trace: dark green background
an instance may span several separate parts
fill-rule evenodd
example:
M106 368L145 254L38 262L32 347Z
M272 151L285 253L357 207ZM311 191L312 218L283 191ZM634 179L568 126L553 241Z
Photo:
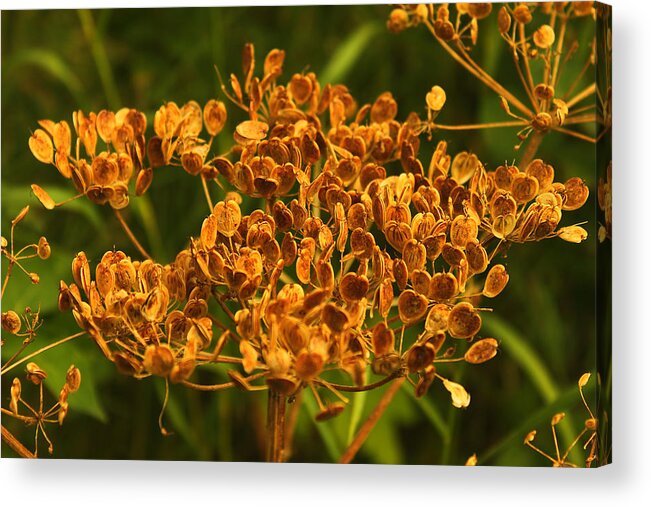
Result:
M33 208L17 232L19 246L46 234L54 254L47 262L36 260L27 265L41 275L41 284L33 287L18 271L10 283L2 310L40 305L45 322L37 343L42 345L77 330L71 315L58 315L56 304L58 279L70 280L70 261L76 252L84 249L93 263L114 246L136 256L109 210L82 200L53 212L45 212L31 193L28 184L38 182L58 199L73 192L54 168L42 165L31 156L26 141L40 118L71 120L71 112L130 106L147 112L150 127L155 110L165 101L222 99L213 65L225 73L241 73L240 51L245 41L255 43L259 66L269 49L286 49L285 77L309 68L325 81L346 83L360 104L373 101L382 91L390 90L398 101L400 119L412 110L424 114L424 96L435 83L445 87L448 99L439 121L450 124L505 120L496 96L451 60L423 27L392 35L384 26L391 7L381 6L120 10L2 12L2 232L7 235L9 221L26 202ZM513 246L504 262L512 278L505 293L484 304L496 309L481 334L503 340L502 352L488 364L445 372L462 381L473 397L468 410L451 409L447 391L435 388L419 403L402 391L357 456L359 463L462 464L475 451L486 465L545 465L545 461L522 445L522 436L537 427L541 445L551 451L548 419L561 408L573 416L563 424L566 439L580 429L586 414L580 407L576 381L583 372L595 369L595 296L596 186L594 145L557 134L548 135L538 155L555 166L558 181L579 175L590 185L591 198L581 211L564 214L564 226L588 219L589 240L578 246L557 240ZM58 391L71 361L82 369L82 389L70 398L71 411L64 426L53 430L55 457L188 460L260 460L265 395L231 391L213 395L173 388L167 423L176 435L162 438L156 425L163 387L160 379L138 381L118 375L91 344L82 339L42 355L37 362L50 373L49 386ZM126 217L160 262L168 262L198 230L206 209L198 181L176 169L159 170L146 200L133 199ZM367 414L381 394L380 390L354 400L357 406L330 423L314 424L307 410L301 411L295 443L294 461L331 461L346 447L352 413ZM431 143L423 139L423 165L439 139L448 139L450 153L472 149L489 168L517 159L515 129L435 134ZM472 54L501 82L525 100L510 58L497 32L494 15L480 22L480 43ZM568 80L582 66L595 24L587 18L578 21L567 35L580 41L579 57L564 70ZM31 448L33 432L3 417L5 423ZM7 407L12 374L2 377L2 406ZM446 431L438 431L432 423L433 411L444 421ZM3 357L15 348L16 339L8 335ZM231 129L242 117L229 107ZM219 381L223 371L205 376L206 382ZM232 140L222 133L219 147L227 147ZM3 444L3 456L13 455Z

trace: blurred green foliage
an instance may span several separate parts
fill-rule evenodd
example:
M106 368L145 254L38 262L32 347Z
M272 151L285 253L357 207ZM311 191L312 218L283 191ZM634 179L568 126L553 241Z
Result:
M472 123L503 118L497 98L446 55L425 29L411 29L395 36L385 29L388 6L315 6L297 7L26 11L2 12L2 232L6 236L11 218L28 202L33 209L17 231L17 244L24 245L46 234L54 252L49 261L32 260L28 267L42 276L36 287L17 271L10 283L2 310L40 306L45 322L32 349L77 331L71 315L58 315L56 304L58 280L70 280L70 260L77 251L84 250L93 264L113 246L138 257L110 212L83 200L47 213L30 192L29 183L39 182L58 200L73 194L56 171L37 162L30 154L26 141L40 118L71 120L71 111L133 106L146 112L151 126L154 111L165 101L207 100L220 95L214 64L224 73L241 71L241 46L254 42L259 62L274 46L286 50L285 77L309 68L325 80L347 84L360 104L373 101L382 91L390 90L398 102L401 119L411 110L424 113L424 96L435 83L446 88L448 101L439 121L446 123ZM591 239L578 246L555 240L512 247L504 260L511 277L507 290L489 304L495 311L486 317L482 334L495 336L502 344L500 355L487 364L455 371L473 397L468 410L452 409L447 391L435 388L421 401L402 389L357 456L358 463L462 464L474 452L485 465L546 465L544 460L521 444L525 433L537 427L542 448L552 449L548 421L560 409L572 416L561 433L565 442L578 432L585 417L575 384L582 373L593 370L595 361L595 290L596 186L594 145L553 133L546 138L538 155L555 166L559 181L575 175L585 178L592 192L587 206L563 219L572 223L586 221ZM40 355L37 362L49 372L48 386L57 393L70 362L82 369L82 389L70 397L71 410L63 427L54 429L55 457L188 460L259 460L263 454L265 394L230 391L215 394L194 392L173 386L165 423L176 434L163 438L156 423L165 387L159 378L140 381L118 375L90 342L82 338ZM169 262L201 224L206 208L196 180L177 170L160 171L146 199L135 199L126 217L159 261ZM332 422L317 424L310 416L316 409L305 395L297 426L292 461L335 461L382 394L383 389L351 396L352 406ZM430 153L439 139L448 139L450 152L472 149L489 168L517 159L515 130L504 129L478 132L435 133L431 142L423 140L422 153ZM522 91L510 57L496 29L494 15L480 23L480 41L474 57L511 90ZM590 43L595 24L589 18L572 28L583 49ZM27 444L33 437L32 431L3 416L3 422ZM200 375L207 383L226 378L224 371L218 368ZM2 405L7 406L11 374L2 378ZM8 336L2 352L4 359L18 346ZM242 117L230 107L230 130ZM571 75L582 62L568 62L566 74ZM220 149L233 141L221 134ZM3 443L3 455L12 455Z

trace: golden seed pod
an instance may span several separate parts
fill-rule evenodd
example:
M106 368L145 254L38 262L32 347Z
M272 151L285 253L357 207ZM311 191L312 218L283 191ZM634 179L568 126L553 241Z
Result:
M538 194L539 188L538 180L532 176L529 176L523 173L518 173L513 179L511 186L511 193L518 204L526 203L530 201Z
M102 110L97 115L96 120L96 124L97 132L102 140L107 144L110 143L113 137L113 133L116 127L116 120L115 115L112 111Z
M417 398L423 397L428 391L431 385L436 377L436 367L432 364L425 368L424 374L423 372L416 386L415 390L415 394Z
M325 361L324 357L320 353L304 350L296 356L294 367L296 375L301 381L309 382L318 376L322 371Z
M201 229L200 237L202 244L205 249L210 249L215 246L217 235L217 220L215 215L211 214L204 220Z
M59 408L57 416L57 418L59 425L62 425L64 420L67 415L69 409L69 405L67 401L63 400L62 399L59 403ZM52 449L51 445L50 446L49 451L51 454L52 450Z
M466 461L465 464L465 466L476 466L478 461L477 455L473 453Z
M184 170L189 174L195 176L201 173L204 166L204 158L202 154L197 150L192 150L186 152L182 154L181 159L181 163Z
M511 17L506 6L502 6L499 11L497 19L498 25L498 29L500 34L504 34L508 32L511 26Z
M552 185L554 178L554 168L550 165L545 163L540 159L536 159L529 163L526 169L526 174L535 178L538 182L539 191L540 193L548 191Z
M52 132L54 146L56 153L62 153L66 155L70 154L71 146L71 130L69 124L65 121L60 121L54 125Z
M31 187L32 191L37 198L46 209L51 210L55 208L56 204L55 202L45 190L36 184L32 184Z
M97 185L104 186L112 185L117 179L119 175L119 168L116 157L112 156L105 152L95 157L92 163L91 168L93 175L93 183Z
M478 225L474 219L460 215L454 219L450 227L450 242L456 247L461 248L465 248L469 241L476 240L478 232Z
M430 310L425 321L425 330L432 334L446 331L448 327L448 320L450 309L448 305L442 304L435 304Z
M457 295L459 291L458 281L454 275L450 273L437 273L432 276L430 287L429 297L437 301L445 301L450 299Z
M589 418L585 421L584 425L587 430L592 431L596 431L598 426L598 419L596 418Z
M51 253L51 248L47 240L43 235L39 239L37 246L37 253L40 258L45 260L50 257Z
M242 138L247 141L258 141L263 139L266 137L269 130L269 125L264 122L253 120L247 120L242 122L236 126L236 133Z
M390 92L383 92L376 100L371 109L370 114L371 121L374 123L384 123L393 120L397 114L398 105Z
M339 290L342 298L347 302L354 302L359 301L365 297L369 287L369 279L364 275L360 275L350 272L343 276L339 284Z
M28 213L30 208L29 206L24 206L21 210L13 220L12 219L11 225L14 226L18 225L25 217ZM2 247L6 249L7 243L6 238L2 237L3 241Z
M37 273L33 272L32 272L28 274L28 275L32 284L38 284L40 281L40 277Z
M464 355L465 361L472 364L480 364L488 361L497 355L498 341L492 338L485 338L474 343L467 351Z
M1 324L4 331L12 334L16 334L20 331L21 327L21 320L17 313L12 310L8 310L7 312L3 312L1 316Z
M481 163L475 154L463 151L457 154L452 161L451 169L450 169L452 178L460 185L462 185L469 181L476 172L481 167Z
M144 356L143 364L146 370L154 375L165 377L170 374L175 363L173 351L165 344L161 345L150 345L146 348Z
M549 113L541 112L536 114L536 115L531 122L531 126L536 130L540 132L544 133L550 130L553 125L553 121L552 117Z
M535 86L534 90L534 95L540 100L550 100L554 98L555 92L554 87L543 83L542 83Z
M39 367L36 363L31 362L26 365L27 377L33 384L38 385L45 379L47 378L46 372Z
M10 391L11 392L10 409L14 414L18 414L18 403L20 399L21 395L21 391L22 389L20 380L17 377L13 379L12 385Z
M266 378L266 383L271 390L278 393L282 394L286 396L290 396L295 393L299 386L300 385L295 378L287 375L275 375L270 377Z
M54 159L54 148L52 140L48 134L43 129L36 129L36 130L29 139L29 148L35 158L41 162L47 164L51 164Z
M205 104L203 111L203 119L206 130L210 136L215 136L219 134L225 125L227 118L227 111L224 103L215 99L211 99Z
M89 292L91 279L90 268L85 252L81 251L75 257L72 262L72 272L75 283L87 293Z
M565 416L565 413L561 412L561 413L554 414L551 420L551 425L554 426L555 426L563 420Z
M445 20L437 19L434 24L435 35L439 38L445 41L448 41L453 39L456 33L454 26L449 20Z
M226 202L222 201L216 204L213 210L213 213L216 219L217 231L227 237L233 237L240 225L242 217L239 205L233 199Z
M474 241L470 241L466 246L466 256L469 268L472 274L479 274L484 272L488 266L488 255L486 249L476 240Z
M343 331L348 328L350 319L346 311L338 307L332 303L327 303L323 308L321 312L321 319L324 324L330 328L333 332L338 333Z
M81 381L81 374L79 369L73 365L71 365L68 370L66 374L66 382L65 384L69 392L73 393L79 389Z
M590 15L594 12L595 8L595 3L592 1L576 1L571 3L571 7L573 12L576 16L581 17Z
M530 432L525 436L524 441L525 444L533 442L536 436L537 432L538 431L534 430Z
M552 27L546 24L544 24L537 29L533 34L533 40L536 46L542 49L546 49L552 46L555 40L555 35L554 31Z
M519 4L513 11L513 16L518 23L527 24L532 21L532 14L528 6L524 4Z
M482 321L480 316L471 303L461 302L455 305L450 311L448 318L448 330L451 337L462 339L472 338L481 328Z
M587 201L589 194L589 189L583 180L578 177L573 177L566 181L564 185L565 188L564 193L566 199L562 207L563 210L573 211L581 207Z
M385 318L387 317L393 304L393 285L390 279L387 278L381 282L379 289L378 303L380 315Z
M482 292L484 296L491 298L495 297L501 293L506 286L509 280L509 276L504 266L498 263L491 268L486 278Z
M144 195L150 186L153 180L153 171L151 168L141 169L136 179L135 192L138 197Z
M400 259L394 259L393 264L393 274L398 288L402 291L406 288L408 280L408 269L406 264L404 260Z
M446 94L443 88L437 85L433 86L426 96L426 102L427 106L431 111L435 112L439 112L444 107L446 100Z
M393 331L385 322L381 322L373 327L371 339L375 356L384 356L394 351L395 341L395 336Z
M374 357L371 366L372 370L375 374L387 376L394 374L401 368L401 358L397 353L393 352L384 355Z
M492 9L492 3L467 3L467 13L472 17L476 19L482 19L487 17L491 13Z
M413 288L416 292L425 296L429 296L429 290L431 281L431 277L427 271L423 270L414 270L411 274L410 278L411 278Z
M462 385L448 380L443 378L443 384L446 389L450 392L453 406L457 408L465 408L469 406L470 402L470 396Z
M314 417L317 422L322 422L330 419L337 416L344 410L345 406L343 402L336 402L329 404L321 411Z
M585 229L579 226L569 226L561 228L558 232L558 235L562 240L573 243L580 243L588 238L588 233Z
M496 217L493 221L491 231L494 236L499 239L503 239L513 232L515 228L516 222L516 216L512 214L503 216L501 215Z
M8 247L8 243L7 239L3 236L1 236L1 246L2 250L4 250Z
M190 357L188 358L184 358L179 361L175 363L169 375L169 378L172 383L178 383L188 379L194 371L196 364L194 358Z
M427 259L427 254L425 246L420 242L414 239L410 239L405 244L402 251L402 257L407 268L407 272L411 273L415 270L420 270L424 269Z
M435 349L433 345L429 343L422 344L416 344L410 348L406 355L406 363L409 373L413 373L424 370L427 367L432 364L435 358Z
M580 388L582 388L586 386L591 376L591 374L589 373L584 373L580 378L578 382L579 389Z
M406 324L418 321L422 317L424 316L427 310L428 300L425 296L418 294L410 289L402 292L398 299L398 308L401 321Z
M409 24L409 19L408 14L403 8L397 8L392 10L387 21L387 29L393 33L398 33L408 28Z

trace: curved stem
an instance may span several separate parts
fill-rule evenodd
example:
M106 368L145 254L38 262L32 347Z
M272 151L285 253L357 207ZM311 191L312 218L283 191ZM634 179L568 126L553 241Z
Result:
M361 392L373 390L386 384L393 380L402 376L402 372L398 371L393 374L386 377L374 383L361 386L351 386L340 384L336 384L328 382L327 385L328 386L338 391L349 392ZM318 379L314 379L314 383L326 387L326 384L326 383Z
M16 438L5 426L1 426L1 432L2 440L6 442L9 447L15 451L19 455L24 458L33 459L37 457L30 451L19 441Z
M13 266L15 262L16 261L10 260L7 268L1 291L0 298L4 297L5 290L9 281L13 267Z
M455 131L466 130L473 130L508 127L523 127L529 124L528 122L520 120L514 120L510 121L494 122L476 124L454 125L445 125L433 123L431 126L435 129Z
M48 350L55 347L79 337L86 334L86 332L82 331L59 340L36 351L29 355L25 357L19 361L0 370L0 374L3 375L17 366Z
M123 229L131 241L138 250L142 256L147 259L152 260L152 258L144 248L138 240L124 219L124 218L119 210L114 209L114 213Z
M340 458L339 463L344 464L349 464L353 459L386 409L389 405L400 388L405 381L406 377L401 377L394 382L386 391L383 395L378 404L373 410L358 432L349 446Z

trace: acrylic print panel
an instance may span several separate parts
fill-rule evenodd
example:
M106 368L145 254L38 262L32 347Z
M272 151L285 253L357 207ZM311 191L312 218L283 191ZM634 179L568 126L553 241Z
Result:
M592 2L268 7L2 12L2 312L2 455L10 457L596 467L610 462L610 305L611 197L610 7Z

